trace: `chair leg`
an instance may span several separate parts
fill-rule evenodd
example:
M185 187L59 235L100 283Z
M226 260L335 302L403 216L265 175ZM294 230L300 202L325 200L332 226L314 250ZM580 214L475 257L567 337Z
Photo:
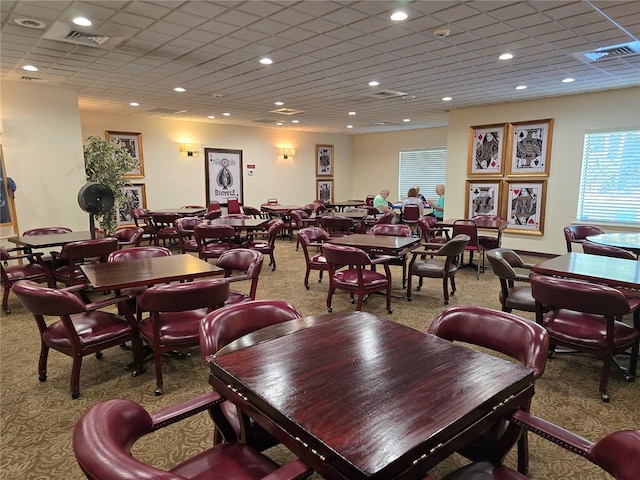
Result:
M8 307L8 300L9 294L11 287L9 284L5 284L7 285L4 285L4 289L2 303L2 308L6 315L11 313L11 311Z
M158 346L154 345L154 361L156 377L156 388L153 393L157 396L162 395L163 391L162 365L161 360L162 356L162 352Z
M310 273L310 269L311 268L307 267L304 279L304 285L307 290L309 289L308 281Z
M448 284L448 280L447 275L443 276L443 288L444 304L447 305L449 304L449 299Z
M326 304L328 312L332 312L332 305L331 307L333 291L334 289L330 286L329 286Z
M412 279L412 275L409 273L407 276L407 294L406 292L407 301L411 301L411 293Z
M601 372L599 389L601 394L601 397L604 402L609 402L610 398L608 394L608 382L610 374L610 370L613 357L609 356L603 360L603 366Z
M275 258L273 252L271 252L270 255L271 263L272 267L272 271L275 271L276 267L276 263Z
M359 293L356 307L356 311L361 311L364 297L364 295L363 293Z
M39 379L42 382L46 381L47 375L47 364L49 348L42 340L41 342L41 348L38 367Z
M518 472L524 475L528 474L529 459L528 438L526 430L522 430L521 435L518 441L517 446L518 468Z
M391 304L392 290L391 282L389 282L387 286L386 295L386 305L388 313L391 314L392 312Z
M79 389L80 373L82 362L82 356L77 354L72 356L73 362L70 385L71 395L72 399L77 399L80 393Z

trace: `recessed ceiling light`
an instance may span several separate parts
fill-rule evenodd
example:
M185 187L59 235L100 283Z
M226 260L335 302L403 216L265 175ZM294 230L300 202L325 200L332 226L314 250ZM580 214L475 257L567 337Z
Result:
M208 118L210 119L214 119L216 118L215 115L208 115L207 119Z
M91 26L92 24L92 22L88 19L84 17L77 17L72 20L72 22L75 24L81 26Z
M232 115L228 112L224 112L223 115L224 116L230 116Z
M443 96L442 101L451 101L452 99L452 97L444 97Z
M35 72L38 71L38 68L32 65L24 65L22 68L27 71Z
M283 122L276 122L277 127L278 126L282 126L283 124Z
M503 53L498 57L500 61L501 60L509 60L513 58L513 54L509 53Z
M299 120L292 120L292 123L296 123L295 124L299 123Z
M396 11L398 12L394 12L390 17L391 20L396 21L402 21L407 19L408 18L408 14L406 12L402 11Z
M356 114L356 112L355 111L352 111L348 112L348 115L353 116L357 115Z
M379 84L379 82L374 80L368 83L369 86L378 86Z
M566 78L562 80L562 83L570 83L575 81L575 79L571 78Z
M349 129L354 127L351 125L347 125L346 128L350 128Z
M404 121L402 122L408 122L412 121L408 118L406 118L402 120Z
M269 65L273 63L273 62L270 58L266 57L265 57L261 59L260 60L259 62L264 65Z
M281 106L284 105L284 102L280 101L277 101L273 103L277 106Z
M527 88L527 86L525 85L520 85L514 88L517 90L523 90Z
M139 103L137 102L130 102L130 106L134 107L138 107L139 105Z
M182 87L177 87L173 89L175 90L174 91L182 93L182 92L186 92L186 89Z

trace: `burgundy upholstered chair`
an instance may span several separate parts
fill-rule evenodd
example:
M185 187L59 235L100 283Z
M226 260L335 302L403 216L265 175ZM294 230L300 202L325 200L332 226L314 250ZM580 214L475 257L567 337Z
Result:
M437 220L435 217L427 216L423 216L418 222L418 224L422 233L422 240L426 243L445 243L450 240L449 232L449 228L442 228L437 226Z
M322 281L323 272L329 270L328 264L324 255L320 252L320 248L323 243L329 239L329 234L323 229L319 227L307 227L300 230L298 234L305 258L306 268L304 283L306 289L309 289L308 281L311 269L319 271L319 277L318 282ZM309 250L314 247L318 252L317 254Z
M606 233L603 229L594 225L570 225L563 228L567 248L567 252L572 252L572 243L581 244L585 244L587 236Z
M391 304L391 294L392 282L389 264L389 257L370 258L363 250L353 247L324 243L321 248L329 266L329 277L330 281L326 303L328 312L332 312L332 297L336 288L350 293L352 304L354 300L354 295L358 296L356 311L362 310L362 306L365 296L376 292L386 292L386 306L388 313L392 313ZM379 264L383 265L385 273L383 274L368 267ZM349 267L341 269L345 264Z
M246 219L250 218L250 216L240 212L236 213L231 213L224 215L223 215L219 218L228 219Z
M503 231L499 230L497 236L485 235L479 235L479 242L483 247L486 251L497 248L501 247L502 232ZM503 217L498 215L488 214L477 214L472 217L472 221L479 218L488 220L503 221L507 220Z
M268 218L265 214L255 207L244 205L246 206L242 206L242 212L246 215L256 219L263 218Z
M410 237L413 235L409 225L399 224L381 224L379 225L374 225L369 232L369 234L376 235L382 235L402 237ZM406 254L397 257L389 256L389 265L402 266L402 288L404 289L406 285L406 280L407 260L408 254Z
M230 290L225 305L228 305L253 300L255 300L259 276L262 266L264 257L259 251L245 248L237 248L222 253L216 262L217 266L224 269L224 277L228 279L228 282L250 281L250 287L248 295L238 291ZM233 275L238 271L242 273L241 275Z
M548 421L524 411L519 410L514 413L509 421L544 438L577 455L582 457L598 466L618 480L636 480L640 471L640 430L623 430L610 433L595 443ZM484 461L470 464L447 475L441 480L527 480L527 477L503 465ZM571 466L567 466L568 471L572 471ZM561 475L556 478L566 477Z
M218 201L212 201L208 204L207 208L208 212L221 210L221 207Z
M22 235L25 236L43 235L48 234L71 233L72 229L65 227L40 227L32 229L25 230Z
M406 204L403 210L403 223L413 228L414 229L421 217L420 212L420 206L413 204Z
M531 312L535 312L535 301L531 293L530 276L530 271L533 265L524 262L518 254L511 249L501 248L496 248L487 252L487 256L491 267L495 275L499 277L501 287L501 291L499 297L503 312L510 312L514 309Z
M242 213L238 198L231 197L227 199L227 206L228 214L240 214Z
M176 220L175 223L178 234L178 239L181 251L181 253L191 252L198 253L198 247L197 242L194 237L194 230L196 225L202 223L202 219L197 217L184 217Z
M346 217L342 217L338 216L334 217L329 216L321 217L321 225L327 232L331 238L342 237L355 233L355 225L353 219Z
M632 381L636 374L640 336L640 326L636 320L635 328L622 322L622 317L631 312L630 301L619 291L611 287L569 279L557 278L540 275L534 275L531 280L532 294L536 302L536 320L548 330L550 341L550 356L554 353L557 344L575 350L593 355L603 362L600 377L600 392L603 401L609 402L608 383L612 361L625 373L625 380ZM625 370L615 361L614 356L631 349L629 368ZM548 312L544 314L543 307L548 307Z
M132 400L122 399L111 399L95 404L80 417L73 431L73 449L78 464L89 480L187 480L192 479L227 480L293 480L304 478L311 470L298 459L282 467L250 446L237 442L219 444L207 449L173 467L169 472L138 460L130 451L137 441L147 435L204 411L214 412L223 399L214 391L169 407L153 414L148 413L142 406ZM171 441L179 443L181 438L174 436L182 430L171 428Z
M222 211L221 209L217 209L215 210L211 210L207 212L204 216L205 221L206 220L213 220L221 217L222 215Z
M210 258L217 258L225 251L237 247L234 241L236 236L234 228L227 225L214 225L202 223L194 227L194 235L198 246L199 258L206 260Z
M156 227L153 222L152 216L150 210L143 208L131 209L131 216L134 221L136 227L143 228L144 233L142 237L146 236L150 246L154 239L156 231Z
M20 280L30 280L39 283L46 283L52 287L52 278L49 268L42 259L42 253L30 253L26 252L21 248L16 248L8 249L0 248L0 283L3 288L2 308L5 314L10 314L11 310L8 306L9 293L13 285ZM24 262L21 264L9 264L8 262L20 261Z
M162 239L162 246L166 247L166 241L168 240L172 243L178 243L179 239L179 235L175 223L182 216L177 213L153 213L152 217L156 230L154 240L157 247Z
M621 258L625 259L636 260L635 256L632 252L616 247L607 245L603 245L588 241L587 241L582 244L584 253L610 257Z
M118 248L122 249L126 247L138 247L141 241L144 234L143 228L134 226L125 226L119 228L115 231L113 236L118 240Z
M485 248L480 242L476 223L472 220L455 220L452 231L453 236L461 234L468 235L470 239L465 248L465 251L469 251L470 256L469 261L469 265L476 267L477 270L477 279L478 281L481 270L484 274L485 264ZM480 260L479 258L477 267L473 263L473 255L476 251L482 259L482 265L480 265Z
M310 215L304 210L299 209L297 210L292 210L289 215L288 228L291 242L295 231L298 231L307 226L311 226L311 223L306 223L302 221L305 219L309 219ZM297 239L296 251L299 249L300 239Z
M60 290L41 286L31 281L19 281L11 288L26 309L32 313L39 329L41 341L41 348L38 367L39 381L45 381L47 377L47 367L48 353L50 348L72 357L73 363L70 384L71 398L78 398L80 391L79 387L81 366L83 357L95 353L98 359L102 358L102 350L131 341L136 373L144 371L142 343L138 334L137 323L129 309L126 316L118 315L101 310L108 306L126 304L127 297L123 296L102 300L92 303L86 304L74 293L84 287L79 285ZM49 324L44 320L46 316L58 316L59 320Z
M211 311L224 305L229 295L229 283L222 279L216 279L177 284L169 284L150 287L137 298L140 308L151 314L139 323L139 330L143 339L153 350L156 375L156 388L154 392L156 396L161 395L164 390L162 370L162 353L175 350L192 347L199 345L199 325L202 319Z
M118 250L118 240L112 236L105 238L77 241L68 243L63 246L60 252L51 252L52 258L52 273L54 282L59 281L68 286L82 284L86 284L86 278L80 267L81 263L96 262L94 261L106 262L108 255L112 252Z
M413 250L411 253L412 257L408 267L407 292L407 301L412 301L412 278L414 275L419 277L419 282L416 291L421 289L424 277L431 278L442 278L442 283L444 300L444 304L448 306L449 300L448 282L451 287L451 295L454 295L456 290L455 277L458 267L458 259L462 254L469 240L469 236L460 234L456 236L445 244L424 244L422 249Z
M265 240L259 238L251 232L249 232L249 236L247 241L243 243L242 247L256 250L265 255L269 254L270 260L269 266L271 266L274 272L276 268L276 262L274 254L275 246L275 241L278 235L282 231L284 224L283 220L277 219L272 222L267 231L267 239Z
M390 224L394 223L396 216L394 212L389 212L379 215L379 212L375 208L377 216L371 218L367 218L362 222L361 229L361 233L367 233L375 225Z
M205 359L233 341L253 332L269 326L302 317L301 313L289 303L279 300L256 300L223 307L208 314L200 324L200 346L202 355ZM273 446L278 443L258 425L250 421L250 428L241 429L235 405L230 402L221 403L221 409L224 419L214 418L217 427L215 443L240 440L260 450Z
M437 316L430 326L428 332L439 337L452 341L458 341L482 347L507 356L519 362L524 366L533 370L535 379L541 378L545 369L549 344L548 334L541 326L512 314L482 307L468 306L447 308ZM528 447L526 437L518 426L505 422L496 429L491 429L494 440L499 441L502 447L499 455L505 455L510 447L518 443L518 470L526 474L528 467ZM489 459L495 462L501 462L503 457L493 457L498 454L491 449L495 442L491 442L489 430L462 448L459 453L475 461ZM530 400L519 407L527 412L530 407Z

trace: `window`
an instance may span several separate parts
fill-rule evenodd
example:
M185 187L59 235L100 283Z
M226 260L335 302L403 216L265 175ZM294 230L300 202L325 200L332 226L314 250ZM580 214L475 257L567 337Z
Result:
M421 194L428 199L436 199L435 188L436 184L445 184L446 172L446 158L447 152L445 148L436 148L427 150L401 151L399 158L399 176L398 193L401 201L406 199L409 188L415 185L419 185Z
M623 130L619 131L588 133L585 136L582 171L578 203L577 220L581 222L596 223L640 224L640 130Z

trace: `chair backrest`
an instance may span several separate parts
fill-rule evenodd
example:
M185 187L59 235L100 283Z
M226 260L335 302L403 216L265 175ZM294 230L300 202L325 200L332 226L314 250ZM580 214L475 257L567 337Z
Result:
M71 315L85 311L85 305L79 297L68 291L41 286L35 282L28 280L23 280L15 283L12 288L13 293L16 295L24 307L34 315L57 316L66 316Z
M118 250L118 240L114 237L106 237L108 238L86 240L71 242L64 245L59 254L60 258L74 262L84 259L99 257L101 262L105 262L110 253Z
M444 244L439 249L432 252L434 255L452 257L456 257L460 255L464 252L467 245L470 239L469 235L462 234L458 234L450 240Z
M584 243L587 236L606 233L603 229L594 225L570 225L563 228L568 253L572 251L572 243Z
M200 340L201 354L205 358L213 354L231 342L247 334L268 326L303 317L297 309L287 302L279 300L255 300L226 306L209 313L200 324Z
M420 206L413 204L406 204L403 209L403 217L405 221L416 221L421 218L420 211Z
M603 285L562 278L558 278L542 275L532 275L531 284L532 295L536 302L549 307L550 310L565 309L609 317L625 315L631 311L628 299L619 290Z
M310 227L306 227L299 230L298 235L306 257L308 258L308 247L313 243L320 243L325 241L329 239L329 234L323 229L319 227L312 226Z
M303 228L304 224L305 223L301 220L309 218L309 214L305 211L304 210L296 209L297 210L292 210L290 213L291 218L293 221L293 227L298 228L298 229Z
M227 199L227 205L228 213L231 214L238 214L242 213L241 210L238 198L232 197L231 197Z
M216 265L224 270L224 274L225 278L232 276L233 271L242 271L247 279L257 279L261 270L263 262L263 254L255 250L243 248L238 248L223 252L217 260Z
M280 203L278 202L277 198L269 198L267 201L268 204L276 204L276 205Z
M408 225L400 224L374 224L368 233L375 235L382 235L404 237L411 237L412 233L411 229Z
M250 216L254 218L260 218L261 214L260 210L254 207L250 206L243 206L242 208L242 212L246 215Z
M603 245L588 241L587 241L582 244L584 253L610 257L621 258L625 259L636 260L636 258L632 252L613 246Z
M483 307L469 306L459 306L446 309L439 314L429 327L428 333L453 341L459 341L483 347L501 353L519 361L525 367L533 369L535 378L539 378L544 373L547 357L549 341L547 331L540 325L512 314Z
M454 237L460 234L464 234L469 236L469 241L466 248L471 249L480 250L481 248L478 237L478 232L476 223L472 220L455 220L452 231Z
M328 243L322 244L322 251L326 259L330 266L341 265L362 266L367 265L371 265L371 260L367 253L360 249L355 247L345 246Z
M524 268L525 265L521 258L517 253L510 249L502 248L498 248L487 251L487 255L490 264L495 275L501 278L509 280L514 280L518 278L518 274L515 268Z
M368 206L373 206L373 202L375 197L375 195L367 195L365 200L365 204Z
M208 212L221 210L221 208L219 202L215 201L211 201L208 205L207 208Z
M282 230L284 226L284 221L280 219L274 219L269 226L267 230L268 241L270 248L274 248L277 236Z
M420 229L422 233L422 240L428 243L434 241L435 237L435 233L433 229L435 229L437 224L437 218L430 216L424 216L418 220L418 224ZM447 239L444 236L440 238Z
M636 480L640 471L640 430L634 430L628 429L614 432L600 439L589 451L589 460L598 465L618 480Z
M116 262L128 261L167 256L171 256L172 252L168 248L157 246L144 246L140 247L136 247L128 249L113 251L107 258L107 262L111 263Z
M203 308L215 308L223 305L229 295L229 283L222 279L213 279L177 284L166 284L149 287L138 298L139 306L148 312L178 312Z
M222 242L226 242L235 237L235 232L234 228L228 225L214 225L202 223L195 226L194 231L194 235L199 245L206 243L207 240L216 240Z
M202 219L197 217L183 217L175 220L175 225L179 233L183 235L188 235L193 234L194 229L196 225L202 223Z
M176 221L182 216L177 213L152 213L152 217L154 224L160 228L165 228L174 227Z
M23 232L23 236L30 236L50 234L71 233L72 229L65 227L41 227L27 230Z
M391 212L387 212L378 217L378 221L377 219L376 224L392 224L395 218L395 213Z
M124 244L138 246L144 234L144 230L140 227L132 226L125 226L117 229L114 233L114 237L118 239L119 244Z
M345 217L334 217L326 216L321 218L321 223L323 227L330 233L337 232L348 233L353 233L355 226L353 219Z
M204 216L205 221L206 220L211 220L219 218L222 216L222 212L219 208L218 210L211 210L207 212Z
M140 224L147 224L152 223L152 217L151 213L148 209L142 208L136 208L130 210L131 216L134 221L135 225L139 227L143 225Z

